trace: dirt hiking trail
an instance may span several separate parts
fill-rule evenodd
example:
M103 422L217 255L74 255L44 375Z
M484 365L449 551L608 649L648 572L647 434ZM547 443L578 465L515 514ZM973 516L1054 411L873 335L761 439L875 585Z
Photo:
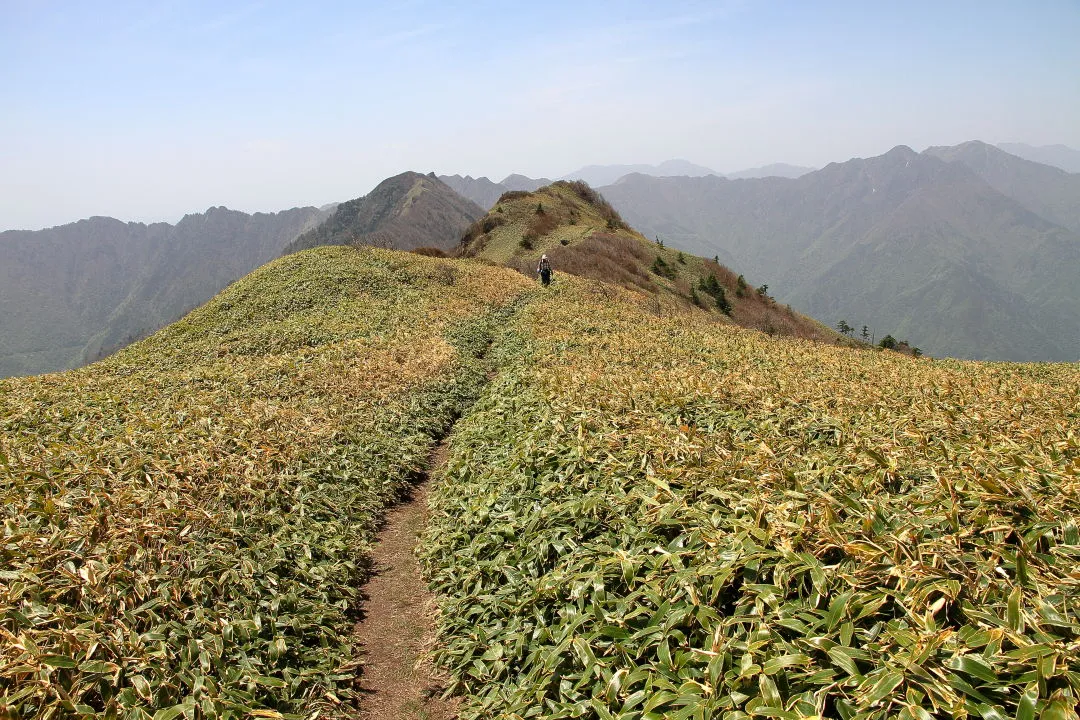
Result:
M427 502L431 479L446 465L447 443L445 438L432 452L427 473L413 488L412 493L389 511L372 553L374 575L364 587L364 619L356 626L356 635L362 646L364 665L360 685L363 695L357 717L361 720L452 720L457 717L456 701L440 699L446 683L431 664L428 654L434 640L435 602L422 577L414 552L419 534L427 521L428 509Z

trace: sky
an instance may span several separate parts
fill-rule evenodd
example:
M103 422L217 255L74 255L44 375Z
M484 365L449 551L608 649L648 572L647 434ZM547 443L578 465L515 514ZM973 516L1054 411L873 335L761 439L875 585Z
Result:
M780 161L811 166L880 154L901 143L917 149L972 140L1080 146L1080 4L1077 0L890 2L653 1L508 3L401 0L392 3L0 0L0 229L38 229L100 214L130 221L176 221L185 214L220 205L249 212L322 204L362 196L384 178L408 170L501 178L513 172L556 178L588 164L654 163L681 157L724 173Z

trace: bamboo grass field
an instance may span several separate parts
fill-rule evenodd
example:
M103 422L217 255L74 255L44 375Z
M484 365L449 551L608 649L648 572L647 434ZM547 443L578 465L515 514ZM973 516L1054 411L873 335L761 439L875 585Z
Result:
M353 716L360 661L349 633L360 611L371 540L383 512L423 470L434 441L452 428L448 463L432 492L431 519L416 551L439 604L436 659L448 673L464 719L577 718L638 720L708 718L1075 718L1080 679L1080 368L1076 364L997 364L924 359L753 332L691 306L564 274L543 290L517 272L477 262L336 247L291 254L239 281L190 316L101 363L68 373L0 382L0 494L4 499L0 583L0 715L15 718L332 718Z
M109 359L80 371L0 382L0 489L4 527L0 579L0 715L7 717L225 718L330 715L352 704L356 661L351 634L374 526L384 509L424 466L430 446L476 394L487 373L479 359L495 322L528 285L518 274L496 268L440 262L401 253L324 247L274 262L234 285L187 318Z
M594 283L573 280L518 315L503 373L454 433L447 475L433 501L434 516L421 553L442 602L443 659L468 701L465 718L928 718L1074 718L1080 681L1080 372L1076 365L1011 365L939 361L783 339L705 321L701 312L656 317L628 295Z

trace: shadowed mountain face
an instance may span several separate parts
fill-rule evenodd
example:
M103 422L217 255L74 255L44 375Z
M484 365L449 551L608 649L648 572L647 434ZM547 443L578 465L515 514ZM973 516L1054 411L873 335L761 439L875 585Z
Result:
M456 246L466 228L485 213L477 204L459 194L433 175L406 172L383 181L367 195L338 205L336 210L324 223L296 238L284 251L290 253L322 245L367 245L406 250L427 247L449 250Z
M601 190L626 219L641 231L700 255L714 255L743 270L756 283L766 282L776 297L830 323L843 319L853 326L869 325L880 338L886 333L908 338L931 354L986 359L1075 361L1080 355L1080 235L1026 205L1034 202L1021 180L1010 191L1023 198L1003 194L964 161L947 161L933 153L919 154L900 146L882 156L836 163L797 179L652 178L636 174ZM1026 169L1041 178L1039 167Z
M985 143L974 141L951 147L931 147L923 152L950 162L960 162L971 170L994 189L1016 200L1037 214L1064 227L1080 232L1080 174L1070 174L1058 168L1023 159Z
M1080 173L1080 151L1060 144L1037 147L1021 143L999 143L997 147L1006 152L1024 159L1058 168L1070 173Z
M460 195L470 200L483 209L490 209L502 194L511 189L502 184L493 182L486 177L475 178L468 176L455 175L451 176L442 175L437 178Z
M271 214L250 214L214 207L204 213L187 215L177 225L126 223L102 216L39 231L8 231L0 234L0 376L22 375L63 370L91 362L178 319L235 280L277 256L290 240L328 214L310 206Z
M503 194L510 191L519 191L532 192L551 183L549 179L543 178L535 179L519 174L511 174L498 183L493 182L486 177L474 178L467 176L463 177L459 175L447 176L437 176L440 180L460 195L472 201L485 210L491 209Z

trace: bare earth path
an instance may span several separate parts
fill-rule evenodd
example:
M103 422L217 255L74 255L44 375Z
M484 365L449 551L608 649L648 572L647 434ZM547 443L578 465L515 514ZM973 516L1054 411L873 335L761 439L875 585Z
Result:
M432 454L427 478L416 485L411 496L393 508L373 550L375 574L365 586L364 619L357 625L356 632L363 649L365 662L361 684L364 695L358 717L364 720L451 720L456 717L455 702L439 698L444 686L425 655L434 635L434 601L422 578L414 552L418 537L427 519L427 501L430 479L446 463L446 440Z

